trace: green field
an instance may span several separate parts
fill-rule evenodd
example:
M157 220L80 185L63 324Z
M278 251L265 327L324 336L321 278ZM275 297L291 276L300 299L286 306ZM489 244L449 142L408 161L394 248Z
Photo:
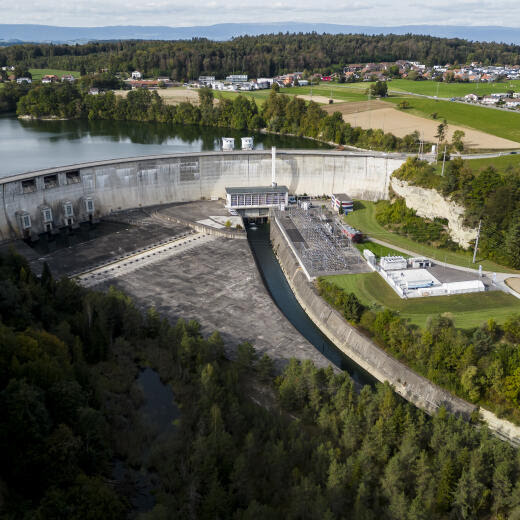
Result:
M399 251L374 242L366 241L362 243L354 243L354 245L362 254L365 249L371 250L375 254L377 258L384 256L402 256L406 258L410 256Z
M261 90L259 91L243 91L239 92L223 91L214 91L214 95L215 99L233 99L240 95L245 97L254 99L259 107L260 106L263 105L265 101L268 97L271 91L269 90Z
M416 97L389 97L384 100L396 105L405 99L412 107L406 111L421 117L431 118L431 114L436 113L440 124L445 118L449 124L459 125L475 129L507 139L518 142L520 142L520 112L509 112L467 104Z
M437 297L429 297L409 299L401 299L379 274L374 272L366 274L328 276L327 280L332 282L346 291L354 293L364 305L386 307L398 312L402 317L410 320L413 324L424 327L429 316L441 314L445 314L452 318L456 326L462 328L471 328L479 326L491 317L501 324L511 315L520 312L520 300L511 295L498 291L493 291L475 294L467 294Z
M369 98L365 92L368 88L366 84L361 88L357 89L348 88L342 85L333 84L331 85L320 84L320 85L312 87L312 96L321 96L327 98L332 98L347 102L354 101L365 101ZM305 87L293 87L285 90L281 88L281 92L294 95L302 95L311 96L311 89L310 85Z
M465 160L465 164L475 171L480 170L489 166L493 166L497 171L507 172L508 168L516 168L520 167L520 154L510 154L494 158L474 159Z
M375 204L372 202L363 201L355 203L357 209L344 218L349 224L367 234L371 237L384 241L390 244L436 260L460 266L477 268L480 263L484 270L500 272L516 272L515 270L499 265L491 261L477 257L477 263L472 265L472 253L456 252L436 248L428 245L417 243L412 240L388 231L379 224L375 218Z
M520 91L520 80L514 80L497 83L447 83L432 81L412 81L404 79L395 79L388 82L389 93L410 93L428 96L435 96L442 98L462 97L467 94L474 93L480 96L488 95L492 93L505 92L512 90L516 92ZM337 92L348 91L360 93L364 93L374 82L359 82L357 83L340 84L334 83L329 85L325 83L321 83L317 88L326 88L330 94L331 87L333 91L333 97L338 97Z
M312 96L319 96L329 99L331 95L331 87L332 89L332 98L346 102L361 101L366 101L369 97L364 93L367 88L366 84L360 89L352 89L337 85L325 86L321 85L312 87ZM215 98L223 98L232 99L239 95L254 98L258 105L262 105L267 97L270 95L271 89L266 90L233 92L229 91L214 91ZM303 95L307 96L311 96L311 87L293 87L280 89L280 93L291 96ZM316 101L319 105L324 103Z
M432 81L411 81L403 79L397 79L388 83L388 87L390 91L394 91L409 92L429 96L435 96L442 98L462 97L467 94L472 93L482 96L494 93L512 91L520 91L520 80L514 80L497 83L447 83Z
M77 78L81 77L79 71L69 71L54 69L29 69L30 74L31 73L33 81L37 81L41 80L43 76L48 75L57 75L61 80L61 76L70 74Z

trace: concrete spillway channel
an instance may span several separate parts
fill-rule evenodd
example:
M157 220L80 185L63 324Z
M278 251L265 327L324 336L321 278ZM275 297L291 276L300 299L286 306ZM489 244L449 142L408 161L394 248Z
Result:
M75 276L79 283L85 287L92 287L119 276L127 275L133 271L143 268L153 263L163 260L168 257L175 255L197 246L215 239L214 237L200 233L192 233L194 234L182 235L159 245L148 248L142 251L125 257L119 260L102 265L84 272Z

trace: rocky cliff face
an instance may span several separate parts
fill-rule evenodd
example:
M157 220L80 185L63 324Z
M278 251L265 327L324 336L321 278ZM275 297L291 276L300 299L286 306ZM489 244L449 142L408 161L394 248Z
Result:
M448 200L435 190L409 185L407 182L391 177L391 187L396 194L402 197L406 200L406 205L416 211L418 216L430 219L441 218L448 220L448 230L453 241L465 248L470 247L470 241L476 238L477 230L463 226L464 210L463 206Z

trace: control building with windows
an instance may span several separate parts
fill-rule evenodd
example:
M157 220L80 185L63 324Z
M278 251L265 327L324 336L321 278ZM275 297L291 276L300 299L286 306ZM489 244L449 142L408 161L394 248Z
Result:
M226 187L226 207L231 211L235 211L245 217L267 217L270 208L279 208L288 204L288 188L285 186L263 186L259 187Z
M340 207L342 207L345 214L353 211L353 202L352 198L348 195L344 193L331 194L331 204L334 210L339 212Z

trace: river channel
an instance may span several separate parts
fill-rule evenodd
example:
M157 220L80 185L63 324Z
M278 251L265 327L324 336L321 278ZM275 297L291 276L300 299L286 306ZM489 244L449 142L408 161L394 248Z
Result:
M376 381L371 375L352 361L333 344L327 338L312 321L305 312L297 300L288 283L272 248L269 235L269 224L259 225L256 229L248 227L248 239L259 270L266 286L273 300L292 325L316 348L330 361L342 370L346 370L356 383L360 385L374 385Z

